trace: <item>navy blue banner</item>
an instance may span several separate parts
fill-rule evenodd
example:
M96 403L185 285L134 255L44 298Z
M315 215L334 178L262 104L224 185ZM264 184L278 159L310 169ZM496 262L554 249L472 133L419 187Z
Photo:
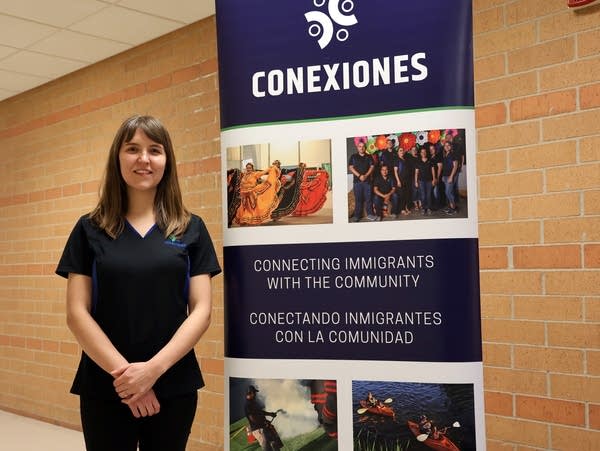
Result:
M420 109L473 106L472 23L470 0L441 1L437 0L401 1L378 0L356 1L293 0L220 0L216 2L217 16L221 110L221 127L225 129L237 126L280 121L338 117Z
M472 269L478 267L477 238L403 241L280 245L230 246L224 248L224 258L227 263L225 277L227 330L226 335L226 356L236 358L393 360L402 361L455 362L481 361L481 345L478 276Z

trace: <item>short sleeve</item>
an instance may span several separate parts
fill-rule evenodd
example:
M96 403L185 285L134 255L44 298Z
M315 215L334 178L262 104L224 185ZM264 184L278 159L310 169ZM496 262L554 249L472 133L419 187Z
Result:
M84 227L85 216L78 220L71 233L66 244L56 270L57 275L67 278L69 273L73 273L92 276L93 254L89 245L88 236Z
M212 277L217 275L222 271L218 261L212 240L206 227L202 219L197 216L193 215L191 226L197 229L197 233L193 242L189 245L188 249L190 260L190 276L204 274L208 274Z

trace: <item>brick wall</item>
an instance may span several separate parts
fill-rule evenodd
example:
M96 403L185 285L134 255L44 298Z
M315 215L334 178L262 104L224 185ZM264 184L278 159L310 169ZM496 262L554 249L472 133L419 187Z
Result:
M565 0L474 0L474 40L478 142L481 283L485 373L484 377L488 450L532 450L536 449L597 450L600 433L600 185L600 6L576 12L568 10Z
M514 451L552 449L592 451L600 437L600 167L600 7L576 13L567 10L565 0L474 0L474 14L482 300L488 450ZM78 428L77 398L67 394L80 351L64 322L65 282L52 274L67 236L76 219L95 204L99 180L111 138L123 118L134 112L155 114L167 124L175 142L186 204L205 219L217 246L221 247L218 103L214 17L203 21L14 98L0 102L0 246L0 408ZM215 312L211 328L198 346L208 386L200 392L200 407L192 433L191 450L214 450L223 448L223 328L222 277L215 279Z
M67 393L81 352L65 323L65 281L53 273L67 237L77 218L95 205L100 178L114 133L124 118L135 112L152 114L162 119L171 133L175 145L185 202L190 209L203 217L219 250L222 246L220 191L220 159L215 25L212 17L38 88L0 103L0 269L0 408L79 429L78 398ZM215 304L212 326L197 347L207 386L200 394L200 405L189 449L196 450L221 449L223 441L223 321L222 276L214 280Z

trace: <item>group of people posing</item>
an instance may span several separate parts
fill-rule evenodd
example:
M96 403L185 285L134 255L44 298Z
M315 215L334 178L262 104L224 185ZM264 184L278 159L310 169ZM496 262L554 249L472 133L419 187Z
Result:
M456 215L458 211L458 178L465 160L464 137L459 130L455 134L447 132L442 140L435 143L427 142L420 146L416 144L407 150L401 146L396 147L395 137L388 136L386 149L372 154L367 153L365 140L355 138L356 152L350 156L348 165L353 177L354 212L350 218L351 222L358 222L365 216L370 221L383 221L385 207L387 214L397 218L419 212L425 215L431 215L433 210L442 209L444 213L450 216Z

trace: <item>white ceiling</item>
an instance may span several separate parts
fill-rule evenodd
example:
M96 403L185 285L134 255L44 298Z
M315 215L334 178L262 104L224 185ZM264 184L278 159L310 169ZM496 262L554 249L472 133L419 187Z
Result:
M0 0L0 101L50 81L209 16L215 13L215 0Z

